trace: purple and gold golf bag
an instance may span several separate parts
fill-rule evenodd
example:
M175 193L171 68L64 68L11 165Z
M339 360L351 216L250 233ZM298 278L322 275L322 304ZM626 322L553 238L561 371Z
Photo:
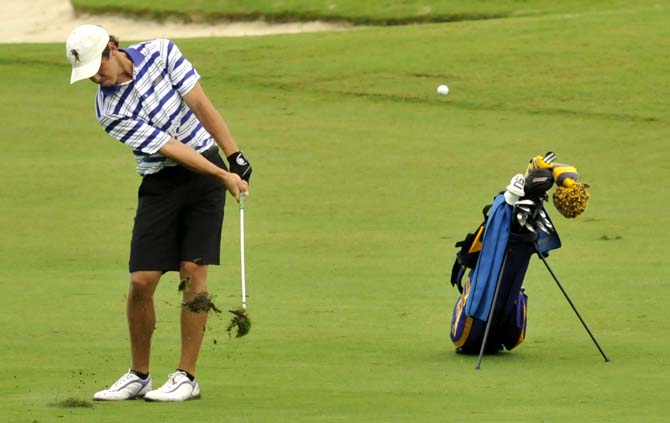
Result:
M531 257L537 250L546 256L549 251L560 247L560 239L543 205L547 198L546 191L555 183L550 169L533 169L525 176L517 175L523 179L517 196L510 200L509 191L498 194L491 205L483 208L484 221L475 232L468 234L464 240L455 244L459 250L451 274L451 284L460 290L453 312L450 335L458 353L475 354L481 352L492 353L504 349L511 350L525 340L527 324L528 298L522 286ZM485 338L486 325L490 319L489 332ZM486 344L482 351L482 344L486 337Z

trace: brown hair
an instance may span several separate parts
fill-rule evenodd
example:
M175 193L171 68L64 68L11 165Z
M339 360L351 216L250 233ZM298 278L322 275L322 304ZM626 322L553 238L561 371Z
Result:
M118 49L119 45L119 41L118 38L112 35L110 35L109 38L109 42L112 42ZM102 53L102 56L108 59L109 59L110 55L109 44Z

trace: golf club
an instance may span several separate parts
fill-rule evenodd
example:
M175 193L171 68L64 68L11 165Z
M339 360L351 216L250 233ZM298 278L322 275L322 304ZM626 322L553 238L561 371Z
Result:
M246 195L243 191L240 195L239 203L240 223L240 242L241 272L241 290L242 304L241 308L227 310L234 315L233 316L226 330L230 333L235 326L237 329L236 337L241 337L249 333L251 326L251 322L247 314L246 291L246 280L245 257L245 240L244 219L245 197Z
M241 266L241 285L242 307L245 311L247 307L246 302L246 280L245 257L245 244L244 217L245 197L245 193L240 193L239 214L240 212L240 244Z

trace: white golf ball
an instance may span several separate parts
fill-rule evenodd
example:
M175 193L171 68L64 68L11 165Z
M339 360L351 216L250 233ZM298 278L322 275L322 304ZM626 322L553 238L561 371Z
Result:
M442 84L437 87L437 93L440 95L446 95L449 93L449 89L447 85Z

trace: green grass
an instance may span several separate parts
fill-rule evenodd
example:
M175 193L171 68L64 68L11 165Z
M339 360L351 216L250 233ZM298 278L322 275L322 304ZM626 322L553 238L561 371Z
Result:
M2 187L0 191L0 285L2 289L0 403L4 421L145 422L192 419L196 421L548 421L663 421L669 410L664 394L669 374L666 276L668 272L668 154L668 8L637 8L316 34L234 39L180 40L178 44L203 76L202 85L221 110L255 169L246 215L247 267L253 330L246 338L227 340L227 318L213 316L198 367L204 400L183 404L96 404L91 408L57 406L89 400L93 392L117 378L129 365L124 313L127 253L138 182L131 153L96 126L93 109L94 87L89 82L68 86L69 71L61 44L0 45L0 76L3 82ZM549 207L565 245L548 260L612 361L606 365L544 268L534 259L525 280L530 299L528 341L512 352L485 358L481 372L474 371L476 358L455 355L448 337L451 310L457 296L448 279L457 241L480 222L480 208L537 154L556 150L560 161L576 165L583 180L591 184L592 200L584 216L568 222ZM178 350L178 276L169 273L157 292L158 318L151 369L158 382L175 368ZM211 291L219 308L239 306L238 220L234 201L229 201L224 231L223 266L211 269ZM439 83L451 86L447 98L434 94Z
M390 2L385 0L330 0L326 1L284 0L215 1L199 0L167 0L159 2L148 0L72 0L76 11L87 13L112 13L161 19L174 18L190 21L214 21L222 19L245 20L261 19L274 22L315 20L336 21L345 21L357 24L401 24L421 22L444 22L498 18L502 17L542 15L550 13L572 13L586 11L630 9L630 2L621 0L565 0L558 2L547 0L434 0L423 2L407 0ZM636 3L637 7L652 7L658 5L655 1L644 0Z

